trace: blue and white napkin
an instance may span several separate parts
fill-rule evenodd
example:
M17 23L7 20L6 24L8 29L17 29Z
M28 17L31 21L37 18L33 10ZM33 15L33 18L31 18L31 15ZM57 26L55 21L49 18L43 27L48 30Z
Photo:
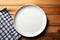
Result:
M19 33L14 29L14 24L12 19L6 8L4 8L4 9L0 11L0 40L17 40L21 37Z

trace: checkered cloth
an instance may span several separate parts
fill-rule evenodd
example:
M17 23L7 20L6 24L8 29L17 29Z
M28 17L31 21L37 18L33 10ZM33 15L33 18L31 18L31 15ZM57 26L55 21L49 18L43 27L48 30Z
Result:
M19 33L14 29L14 24L12 19L10 15L6 9L6 8L0 11L0 40L19 40L17 39L21 37Z

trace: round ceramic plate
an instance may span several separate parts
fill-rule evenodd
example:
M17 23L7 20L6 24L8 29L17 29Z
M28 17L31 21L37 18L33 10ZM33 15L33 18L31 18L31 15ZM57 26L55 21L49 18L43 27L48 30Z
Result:
M17 31L18 32L22 35L26 37L33 37L38 35L42 33L41 32L45 29L47 21L46 15L45 14L43 10L39 7L35 5L26 5L22 7L17 11L17 12L15 16L14 23L15 21L15 27Z

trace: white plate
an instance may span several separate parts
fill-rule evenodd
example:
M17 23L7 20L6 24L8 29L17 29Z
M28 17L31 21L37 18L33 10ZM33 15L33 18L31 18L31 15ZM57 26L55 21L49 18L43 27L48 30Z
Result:
M42 33L41 32L45 29L47 21L47 20L46 16L43 10L39 7L35 5L26 5L22 7L17 11L17 12L15 16L15 21L14 19L15 25L15 27L18 32L22 35L26 37L33 37L38 35Z

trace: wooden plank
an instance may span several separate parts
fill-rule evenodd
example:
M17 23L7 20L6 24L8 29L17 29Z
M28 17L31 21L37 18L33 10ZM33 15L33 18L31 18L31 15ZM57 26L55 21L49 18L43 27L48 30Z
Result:
M22 38L18 40L60 40L60 37L51 37L47 36L49 37L45 37L35 38Z
M22 7L23 6L0 6L0 10L4 9L2 8L7 8L8 11L13 12L17 12L15 11Z
M56 14L60 15L60 7L41 7L45 12L45 13L51 15L55 15L53 14L58 15Z
M60 5L60 0L0 0L0 5L23 5L28 4L32 4L43 5L41 4L45 5L47 4L50 5Z
M60 26L47 26L45 34L46 33L59 33L58 30L60 30Z
M60 25L60 15L47 15L47 17L49 25Z
M49 11L44 10L45 14L48 15L60 15L60 11L53 11L47 12ZM13 15L16 14L17 10L14 11L13 9L8 11L10 12L9 13ZM12 12L12 10L13 10L13 11Z
M47 6L41 6L41 7L45 12L47 15L60 15L60 7L50 6L51 7ZM11 14L15 14L18 9L22 7L23 6L0 6L0 10L2 10L2 8L7 8L7 9L10 13ZM49 10L48 11L48 9L49 9Z
M60 34L52 33L45 33L43 34L42 34L38 36L33 38L29 38L23 37L20 39L18 40L60 40Z

